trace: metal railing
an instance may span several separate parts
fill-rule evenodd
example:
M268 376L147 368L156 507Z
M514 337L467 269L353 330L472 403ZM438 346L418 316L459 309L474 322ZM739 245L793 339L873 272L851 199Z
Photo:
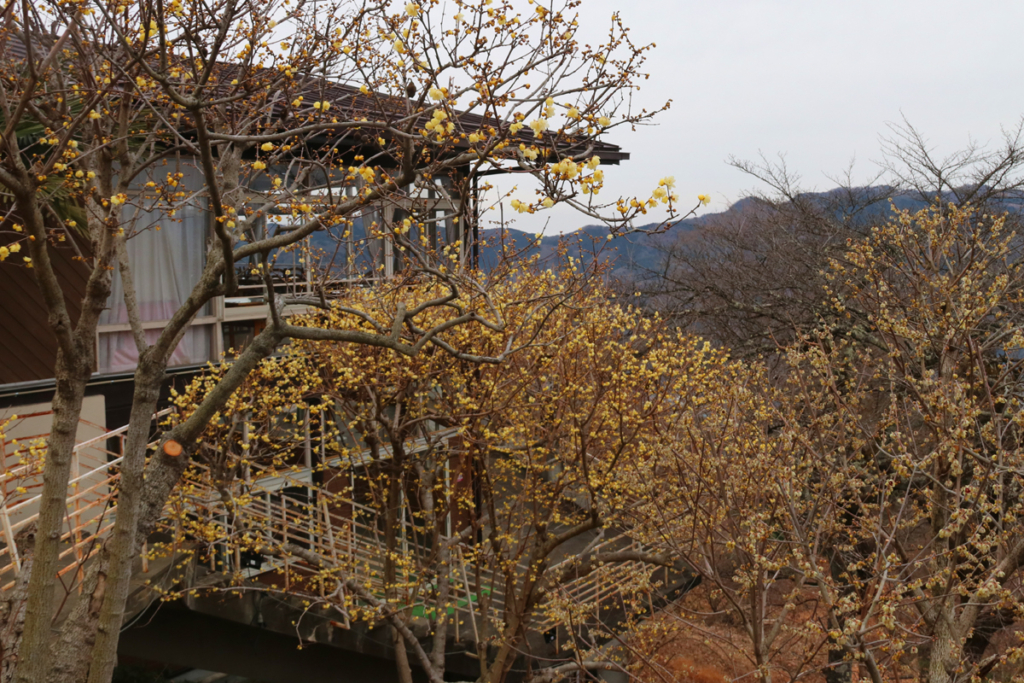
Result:
M191 519L196 526L215 524L219 535L205 545L211 569L250 579L268 572L282 573L286 591L311 594L326 591L323 576L355 577L376 596L395 595L402 608L453 612L456 639L466 623L476 633L485 619L499 626L505 609L505 575L474 563L469 548L449 537L441 537L452 549L448 605L436 604L432 596L436 587L421 579L423 566L415 562L400 562L396 586L384 586L384 560L387 550L379 511L344 497L319 491L313 486L311 467L292 467L283 472L251 468L246 479L233 481L228 501L203 478L197 464L188 483L169 502L164 515L170 520ZM59 577L74 573L76 578L66 590L80 589L86 563L99 549L101 540L113 529L126 425L76 444L66 503L66 520L62 530ZM10 590L21 564L17 546L18 534L38 519L41 493L31 495L29 491L41 488L41 463L45 453L45 433L13 444L0 440L5 468L0 486L0 531L5 545L0 550L0 590ZM560 603L540 610L533 627L543 631L567 620L566 610L558 604L584 605L598 615L602 605L617 598L624 582L641 569L634 563L620 563L599 567L556 588ZM266 548L283 548L291 542L315 553L330 565L329 572L285 551L260 562L258 567L246 566L237 539L258 533ZM402 512L399 523L402 557L428 558L431 549L418 541L423 532ZM596 546L593 551L637 546L631 539L619 535ZM30 452L30 461L6 470L7 461ZM88 468L87 450L104 461ZM323 464L334 469L345 468L336 458ZM312 581L293 582L293 576L312 577ZM294 494L299 487L306 490L305 497ZM112 439L119 451L107 450ZM170 409L155 414L154 420L167 414Z
M113 528L116 512L116 488L123 456L125 436L128 429L126 425L78 443L73 449L71 477L69 481L64 524L62 528L59 577L77 570L80 580L83 565L99 548L99 541ZM40 502L42 498L42 469L47 433L14 440L0 440L3 474L0 505L0 524L4 545L0 550L0 591L12 587L14 574L22 569L17 543L19 533L27 529L38 520ZM51 416L52 411L23 415L21 419ZM22 461L27 457L33 461L8 468L11 460ZM108 449L111 440L117 440L117 452ZM169 409L156 413L155 420L169 413ZM85 423L89 428L98 429L97 425Z

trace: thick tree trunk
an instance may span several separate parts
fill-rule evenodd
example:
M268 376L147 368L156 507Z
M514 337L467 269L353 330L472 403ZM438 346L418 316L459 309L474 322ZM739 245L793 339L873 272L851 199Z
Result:
M14 679L20 683L37 683L44 680L49 662L48 656L54 607L54 589L55 577L59 569L58 562L62 532L66 514L66 496L86 382L91 374L91 358L69 358L59 351L56 366L57 385L53 403L53 418L43 476L43 490L40 503L34 561L28 588L24 630L22 636L19 665Z
M152 417L156 410L161 383L164 375L164 366L143 357L135 374L135 392L126 441L117 506L117 515L112 536L107 542L109 565L105 594L96 624L95 644L92 649L88 680L92 683L109 683L116 663L118 640L130 587L133 564L136 554L136 536L143 493L145 461Z
M18 534L18 540L15 541L22 558L22 567L16 578L14 589L0 601L0 627L2 631L0 638L0 683L9 683L13 680L18 663L25 618L25 609L28 598L29 577L32 571L35 536L35 525Z
M79 683L85 680L88 675L90 660L89 655L96 640L97 624L104 600L109 566L109 551L104 548L86 574L82 595L66 619L58 637L52 644L50 654L52 663L47 681L51 683Z
M954 651L955 645L953 641L954 636L947 615L942 615L936 620L935 631L929 657L927 675L928 683L952 683L952 678L948 664L949 664Z

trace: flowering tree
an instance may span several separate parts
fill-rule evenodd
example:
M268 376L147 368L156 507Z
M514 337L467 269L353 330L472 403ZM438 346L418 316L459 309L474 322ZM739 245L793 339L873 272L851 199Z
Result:
M634 46L616 21L607 43L593 48L576 43L575 1L518 15L507 2L461 7L452 15L440 4L365 2L357 5L266 0L221 2L130 0L116 4L86 1L11 4L2 33L0 183L8 199L1 267L31 268L46 304L49 326L58 343L54 413L26 605L5 648L9 671L21 682L44 679L108 681L134 558L191 458L196 439L254 367L286 338L317 339L394 349L400 356L414 356L431 347L464 358L450 335L460 325L504 325L474 309L434 327L419 322L427 312L472 291L484 297L488 283L462 269L466 246L456 238L441 246L429 237L440 221L466 224L473 216L472 188L479 173L501 167L540 180L542 194L519 210L536 211L560 201L607 220L613 232L629 231L635 216L663 203L673 213L677 201L663 182L651 197L597 202L604 181L594 151L597 137L609 128L646 121L653 113L628 107L646 48ZM445 294L411 307L396 295L381 319L354 314L329 327L296 326L282 315L283 304L322 305L347 293L320 286L314 301L272 300L269 322L187 420L163 437L180 445L183 457L145 456L149 427L167 364L195 318L215 297L233 295L245 273L268 282L274 257L318 231L386 246L398 270L442 284ZM94 369L96 329L113 296L124 310L138 362L114 533L90 571L82 598L55 642L50 635L55 574L75 432L86 382ZM130 255L132 241L147 230L174 229L190 212L212 213L212 234L199 275L159 329L149 326L136 294L141 274ZM89 275L83 298L70 304L52 255L59 242L74 242ZM427 188L451 200L443 216L396 216L386 209ZM291 215L292 229L270 233L259 228L271 210ZM496 356L468 360L497 363L514 344ZM195 185L181 167L194 169Z
M849 679L851 665L876 682L915 675L936 683L1018 674L1023 544L1018 523L1021 501L1017 474L1020 466L1020 264L1015 235L1005 229L1003 218L946 205L912 214L905 211L850 246L827 274L832 310L816 330L784 351L784 373L776 383L737 382L736 401L682 422L665 453L666 487L683 493L659 526L660 509L649 511L650 529L682 554L711 586L708 606L742 624L747 641L740 649L760 676L796 676L823 668L831 680ZM776 662L785 647L803 655L798 667L787 671ZM702 628L698 607L683 619L691 627Z
M481 366L439 353L397 365L389 350L309 342L290 346L284 357L263 362L204 435L209 457L199 459L177 508L183 516L166 521L179 534L168 546L200 553L237 551L290 561L270 586L235 576L224 590L272 590L302 597L305 611L391 625L400 680L412 681L412 667L420 667L432 681L442 682L452 649L472 648L482 681L503 682L515 665L533 678L550 681L581 670L626 669L628 660L603 648L606 639L627 637L632 619L648 610L653 568L674 566L666 554L636 544L630 537L627 512L649 498L655 434L680 409L679 397L703 393L701 379L721 361L695 340L676 336L635 310L610 304L604 287L567 290L575 275L526 272L493 295L506 323L505 329L460 330L466 351L489 356L508 345L511 333L531 344L502 364ZM282 477L292 476L304 442L321 454L308 463L319 474L306 485L295 531L313 523L317 541L290 540L263 500ZM177 402L186 411L215 385L216 377L198 380ZM550 631L565 647L545 656L536 650L540 631ZM368 566L353 547L374 537L380 562ZM197 515L192 491L219 491L218 502ZM308 409L315 436L302 428ZM372 291L363 305L369 312L376 304ZM318 314L304 323L321 325Z

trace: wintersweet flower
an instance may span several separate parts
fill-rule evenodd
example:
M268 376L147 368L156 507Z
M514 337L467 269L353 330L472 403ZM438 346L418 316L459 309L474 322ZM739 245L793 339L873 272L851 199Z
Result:
M600 164L600 156L594 155L588 160L587 165L591 170L596 169Z
M261 150L267 152L274 150L275 146L270 142L266 142L261 146Z
M264 162L257 160L252 165L253 169L258 171L263 170L266 168L266 164Z
M675 186L675 181L674 176L663 177L659 182L659 186L666 187L670 189Z
M545 102L544 116L549 118L554 116L555 111L554 104L554 100L552 97L548 97Z
M534 135L538 138L541 137L542 133L547 130L549 125L547 119L540 118L533 121L529 124L530 128L534 131Z
M433 100L439 100L443 98L444 94L443 90L435 86L434 86L429 89L428 94Z
M567 158L555 164L552 164L550 170L554 173L571 180L577 176L579 172L579 165L572 160Z
M10 253L16 253L20 252L21 248L21 244L19 243L14 243L9 246Z
M579 110L574 106L567 111L566 116L573 120L579 120L581 117Z
M420 7L416 3L408 2L405 7L406 14L411 17L417 17L420 11Z
M698 200L701 204L706 206L710 203L711 199L709 195L701 194L698 196Z
M394 50L400 54L406 53L406 48L404 44L401 40L395 40L393 46Z
M89 112L89 117L90 119L97 120L101 118L100 114L94 110Z
M542 203L545 208L549 208L553 206L554 205L554 201L550 197L546 197L543 201Z
M608 127L611 123L611 119L605 116L598 117L598 124L603 127Z

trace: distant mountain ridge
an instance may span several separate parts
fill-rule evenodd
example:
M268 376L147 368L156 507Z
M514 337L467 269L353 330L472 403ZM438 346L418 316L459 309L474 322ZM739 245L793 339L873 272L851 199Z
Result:
M649 234L642 231L654 229L658 223L641 226L630 235L608 240L609 228L601 225L588 225L571 232L544 236L530 248L524 248L536 240L536 234L514 229L488 229L481 232L480 264L485 270L493 267L501 257L521 250L523 255L540 255L542 261L552 262L560 244L565 246L569 254L588 263L596 256L610 265L613 275L623 275L630 271L657 271L662 265L666 248L677 241L686 239L686 234L695 234L707 223L747 212L755 208L760 200L754 197L747 197L737 201L724 211L706 214L680 221L664 232ZM896 193L874 203L859 214L862 218L874 216L884 222L891 214L891 208L915 211L926 207L928 203L908 193ZM842 196L857 192L885 194L891 187L876 187L866 188L842 188L799 195L798 199L807 199L831 205L842 202ZM1004 201L1007 211L1024 212L1024 203L1018 197Z

